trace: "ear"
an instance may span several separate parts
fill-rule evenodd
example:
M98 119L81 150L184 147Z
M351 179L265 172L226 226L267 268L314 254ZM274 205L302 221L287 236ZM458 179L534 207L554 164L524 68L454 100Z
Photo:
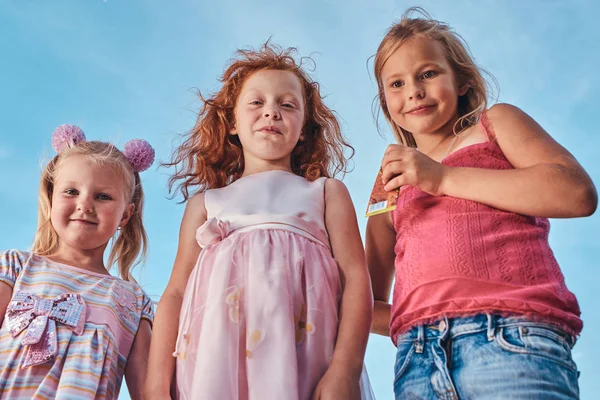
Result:
M119 225L121 227L125 226L133 215L134 211L135 211L135 207L134 203L129 203L123 213L123 215Z
M237 131L235 124L234 124L232 128L229 133L230 135L234 136L238 134Z
M459 86L458 91L459 96L462 96L466 94L470 87L470 86L468 83L461 86Z

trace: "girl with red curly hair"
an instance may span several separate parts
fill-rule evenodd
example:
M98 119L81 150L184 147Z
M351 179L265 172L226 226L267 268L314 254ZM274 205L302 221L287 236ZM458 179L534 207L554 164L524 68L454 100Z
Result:
M181 225L179 246L171 277L157 310L154 338L151 347L146 393L148 398L168 398L170 381L176 365L175 386L180 399L368 399L373 395L362 365L372 316L372 299L366 263L353 206L346 187L332 176L347 169L344 150L353 150L343 137L334 114L322 101L318 88L294 57L294 49L283 50L267 43L258 51L240 50L221 77L222 87L213 97L205 99L197 123L176 151L170 166L176 167L169 186L177 184L187 204Z

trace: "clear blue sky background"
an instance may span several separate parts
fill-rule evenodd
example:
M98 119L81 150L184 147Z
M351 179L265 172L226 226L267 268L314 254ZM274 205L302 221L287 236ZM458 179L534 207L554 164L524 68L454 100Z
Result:
M230 55L239 47L258 46L270 37L283 46L297 46L302 55L313 55L317 68L314 76L320 83L328 105L338 112L346 134L357 150L353 170L345 179L358 210L362 214L384 147L393 140L386 126L384 139L378 135L370 109L377 90L366 61L373 55L387 27L409 6L421 5L439 19L449 22L468 42L479 64L493 73L500 83L500 100L522 107L574 154L596 181L600 183L598 119L600 79L597 70L600 61L599 4L594 1L515 0L497 1L424 1L416 3L402 1L310 0L290 2L252 1L60 0L44 1L3 0L0 4L0 179L2 183L0 248L29 248L36 225L37 193L40 165L53 155L49 139L55 126L68 122L81 126L90 139L109 140L121 146L129 139L142 136L156 146L158 159L167 160L177 135L192 127L199 104L192 89L196 87L207 93L217 88L217 79ZM595 399L600 391L597 338L600 327L598 284L600 280L598 264L600 213L588 219L552 220L551 243L570 287L580 301L585 328L573 354L581 370L580 386L583 399ZM184 206L166 197L167 170L155 168L142 174L147 197L145 220L150 239L148 263L137 273L144 288L158 300L167 282L176 250L178 228ZM387 338L371 336L366 361L378 399L392 399L394 347ZM128 398L125 387L120 397ZM363 231L366 220L360 216Z

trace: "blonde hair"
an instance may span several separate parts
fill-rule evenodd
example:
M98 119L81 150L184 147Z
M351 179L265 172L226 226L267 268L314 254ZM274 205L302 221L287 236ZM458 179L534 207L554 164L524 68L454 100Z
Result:
M127 199L134 204L134 211L128 223L121 227L117 238L113 239L107 265L107 271L116 263L122 280L135 281L131 275L131 269L145 258L147 249L147 236L142 222L143 201L144 197L139 175L132 167L121 151L112 144L98 141L88 141L69 146L63 150L48 163L42 173L39 191L38 204L38 224L32 249L33 253L44 256L52 254L58 250L59 238L51 222L51 212L53 192L56 174L61 165L70 157L76 155L82 155L100 164L110 166L123 176L126 186L129 191ZM141 260L137 259L141 252Z
M453 127L453 132L457 135L465 129L477 123L486 107L491 90L483 74L487 75L495 84L496 82L493 76L475 64L467 44L461 36L452 30L448 24L432 19L426 11L419 7L411 7L403 15L400 21L392 25L379 45L374 62L374 73L378 88L378 94L374 102L374 107L377 107L377 99L386 119L391 126L395 137L398 142L411 147L416 147L416 143L411 133L394 123L391 117L386 103L383 83L381 76L383 67L391 55L404 43L411 38L416 36L423 37L439 42L445 50L447 59L455 75L459 86L467 85L468 89L464 95L459 96L457 110L458 118ZM421 14L422 17L413 17L414 13Z

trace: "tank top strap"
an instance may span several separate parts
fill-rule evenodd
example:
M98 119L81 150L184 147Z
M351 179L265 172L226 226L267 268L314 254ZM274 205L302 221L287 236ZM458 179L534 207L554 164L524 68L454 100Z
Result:
M481 115L480 122L479 122L482 130L484 133L486 137L489 142L492 142L496 140L496 137L495 132L493 126L489 120L487 116L487 110L485 110Z

